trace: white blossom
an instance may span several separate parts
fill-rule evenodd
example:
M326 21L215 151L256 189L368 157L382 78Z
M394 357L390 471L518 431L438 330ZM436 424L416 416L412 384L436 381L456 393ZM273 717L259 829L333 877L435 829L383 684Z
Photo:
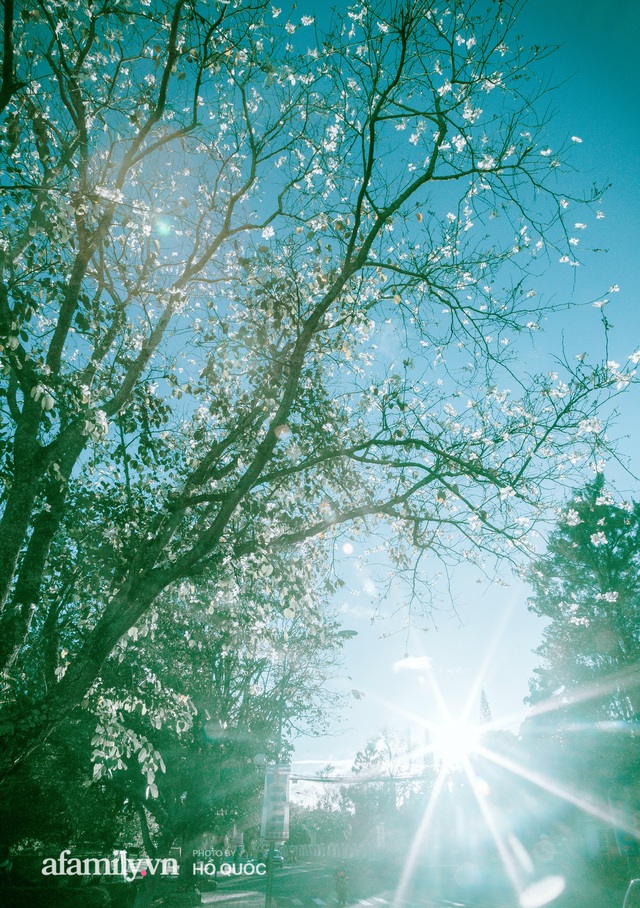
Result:
M615 603L619 597L619 593L616 591L610 591L603 594L596 594L596 600L601 601L605 601L611 603Z
M565 516L565 523L569 526L573 527L578 525L583 522L580 517L578 512L574 509L569 508Z
M592 433L596 434L602 431L602 425L599 419L595 417L592 418L584 419L579 424L578 428L581 433Z
M608 544L608 540L604 532L599 532L595 533L590 536L591 543L596 547Z
M472 124L475 123L482 113L483 112L481 108L474 108L466 101L465 104L462 115L463 119L467 121Z
M485 154L481 160L477 164L478 169L484 170L488 170L492 169L495 165L495 159L492 155Z

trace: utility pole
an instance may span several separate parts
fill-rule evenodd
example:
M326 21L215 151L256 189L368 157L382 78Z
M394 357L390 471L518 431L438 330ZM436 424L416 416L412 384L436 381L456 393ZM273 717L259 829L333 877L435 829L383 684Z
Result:
M286 781L283 788L279 777L283 774L279 763L281 754L285 704L284 695L284 690L286 679L286 658L283 667L278 704L278 720L276 742L276 758L278 762L276 767L265 767L265 804L263 810L263 823L265 834L269 839L269 848L267 856L267 864L265 908L272 908L273 894L274 856L276 836L275 835L273 810L274 802L269 798L273 796L271 789L275 788L275 803L282 807L282 794L284 790L284 802L283 813L278 812L278 819L282 816L280 832L283 839L288 832L288 771L286 775ZM270 773L275 782L270 785Z
M265 908L272 908L273 898L273 887L275 842L288 837L288 791L290 768L280 766L284 717L285 699L284 695L287 678L287 658L285 649L278 702L276 744L276 766L265 766L265 799L263 809L262 832L261 837L269 841L266 881ZM342 630L337 632L336 637L350 639L358 634L353 630ZM276 836L276 831L281 834ZM274 809L276 804L278 809Z
M266 885L265 908L272 908L273 888L274 853L275 847L274 839L270 841L267 859L267 872Z

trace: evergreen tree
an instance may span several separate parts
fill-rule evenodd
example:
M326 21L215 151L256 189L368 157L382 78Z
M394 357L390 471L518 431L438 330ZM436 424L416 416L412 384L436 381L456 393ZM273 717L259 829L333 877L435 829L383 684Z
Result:
M487 724L492 722L492 716L486 693L483 687L481 692L480 707L480 722L483 724Z

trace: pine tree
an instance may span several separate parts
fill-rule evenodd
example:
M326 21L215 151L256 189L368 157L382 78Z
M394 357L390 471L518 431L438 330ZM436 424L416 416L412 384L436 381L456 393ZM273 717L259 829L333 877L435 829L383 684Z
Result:
M490 724L493 720L491 711L486 694L485 689L482 687L480 702L480 720L481 724Z

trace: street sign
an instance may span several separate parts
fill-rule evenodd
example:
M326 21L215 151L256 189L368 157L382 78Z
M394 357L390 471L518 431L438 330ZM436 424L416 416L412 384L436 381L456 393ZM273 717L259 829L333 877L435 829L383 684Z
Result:
M279 842L289 838L289 788L290 766L268 765L265 769L265 783L261 830L261 838L266 841Z

